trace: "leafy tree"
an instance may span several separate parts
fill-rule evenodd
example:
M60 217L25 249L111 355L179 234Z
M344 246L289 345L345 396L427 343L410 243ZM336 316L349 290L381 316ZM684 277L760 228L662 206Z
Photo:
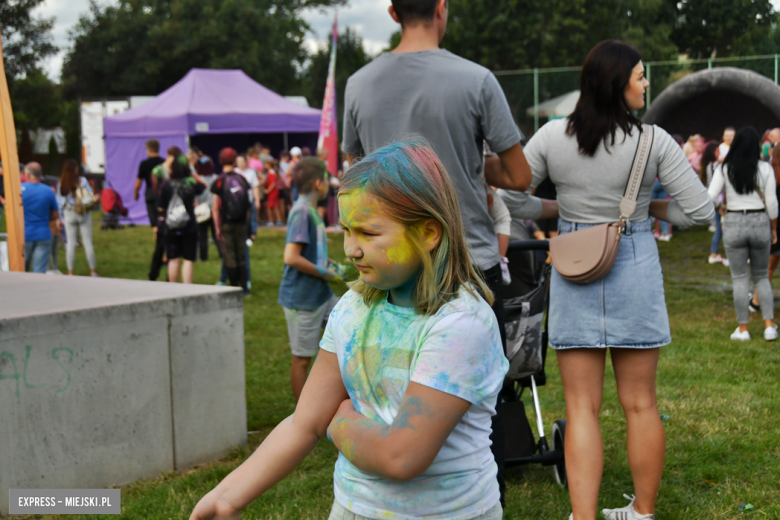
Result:
M32 11L45 0L0 0L0 28L2 36L3 55L7 77L10 81L25 74L46 58L56 53L57 49L50 41L50 34L53 24L53 20L33 16Z
M338 35L337 43L336 82L338 122L343 121L344 94L348 78L359 69L371 61L371 57L364 50L362 37L349 27ZM323 101L330 59L331 45L322 46L311 56L306 77L306 85L307 95L310 105L321 109ZM332 32L328 36L328 42L332 41Z
M60 125L64 116L62 95L60 86L52 81L41 69L34 68L29 71L25 77L15 80L10 87L10 92L16 126L26 125L30 128L47 127L54 127Z
M127 95L157 94L175 83L193 67L210 68L241 68L252 78L277 92L294 93L300 90L297 74L306 57L302 42L308 26L299 16L302 8L323 7L342 4L347 0L120 0L112 4L104 5L92 0L89 15L83 16L71 35L73 46L63 65L63 80L66 84L68 96Z
M447 35L442 43L443 47L493 70L506 70L537 67L548 67L580 65L592 46L605 39L622 39L639 47L646 59L665 59L671 57L677 49L669 41L674 15L666 0L548 0L541 2L530 0L451 0Z
M27 71L26 76L17 79L9 84L9 88L16 128L21 131L22 136L18 143L20 158L24 163L32 159L32 147L28 131L38 128L48 128L62 125L65 114L65 103L62 97L62 89L59 85L51 81L44 72L37 68L33 68ZM67 137L78 140L78 131L74 128L74 134Z
M683 0L679 1L669 0L676 8L677 20L672 33L672 40L681 51L694 58L722 57L755 53L758 48L772 53L776 52L774 42L777 37L775 26L778 20L770 0Z

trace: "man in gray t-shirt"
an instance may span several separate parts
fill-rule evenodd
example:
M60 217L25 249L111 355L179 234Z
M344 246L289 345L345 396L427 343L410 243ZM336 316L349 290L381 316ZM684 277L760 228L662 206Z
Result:
M468 244L475 265L486 271L499 264L498 243L487 205L487 198L483 183L483 139L499 155L503 168L500 175L488 175L487 182L491 185L524 191L532 177L520 145L521 135L514 122L508 104L497 80L489 70L438 47L435 12L433 23L419 23L412 28L402 23L403 33L401 44L391 52L383 54L351 76L346 86L343 143L343 152L358 157L411 134L420 134L429 141L453 180L458 196ZM429 46L406 42L404 38L418 28L432 33ZM445 14L442 23L446 25L446 0L423 0L414 3L441 6ZM397 15L401 8L395 4L410 3L396 1L391 9Z
M501 297L501 276L497 238L489 212L483 180L496 187L525 192L533 177L520 145L521 135L514 122L506 99L495 77L487 69L439 48L446 29L448 11L447 0L393 0L389 13L402 27L401 43L394 50L377 58L349 78L345 95L343 149L350 164L358 157L411 134L419 134L428 140L452 179L457 192L467 240L474 265L481 269L496 299L493 307L502 337L505 342L503 303ZM502 506L504 502L503 465L503 427L499 416L494 416L492 448L497 464ZM483 171L483 140L498 154L487 156Z

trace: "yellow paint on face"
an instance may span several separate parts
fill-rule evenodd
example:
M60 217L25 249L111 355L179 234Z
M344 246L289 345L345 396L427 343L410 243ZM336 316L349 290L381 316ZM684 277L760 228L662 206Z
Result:
M359 267L361 280L374 287L384 290L391 290L401 286L417 273L421 264L421 259L407 235L405 225L391 218L382 203L374 196L361 189L339 195L340 222L346 229L344 243L345 254Z
M401 240L396 244L389 247L385 251L389 262L398 265L404 265L410 262L415 256L415 251L412 244L406 236L403 236Z
M339 212L341 220L347 227L361 225L365 219L376 215L375 208L376 204L372 197L366 195L364 188L338 195Z

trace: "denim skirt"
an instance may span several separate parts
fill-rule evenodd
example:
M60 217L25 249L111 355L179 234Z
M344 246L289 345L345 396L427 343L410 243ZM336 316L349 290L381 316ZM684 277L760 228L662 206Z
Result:
M554 349L581 348L657 348L671 343L670 329L665 300L662 272L656 242L652 232L652 218L641 222L629 222L620 243L616 260L612 269L604 278L589 284L577 284L564 279L554 268L552 273L549 318L549 344ZM562 220L559 229L560 235L589 227L595 224L574 224Z

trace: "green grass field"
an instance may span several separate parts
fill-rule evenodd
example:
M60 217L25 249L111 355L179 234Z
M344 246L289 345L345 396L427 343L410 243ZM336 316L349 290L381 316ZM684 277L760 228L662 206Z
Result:
M658 381L659 411L669 416L666 426L668 450L657 512L658 519L727 519L745 516L768 519L780 519L780 343L764 342L760 318L754 317L749 328L754 340L744 343L731 342L729 336L736 326L727 267L706 264L711 234L703 227L676 234L671 242L659 244L665 276L667 302L672 328L673 344L662 349ZM245 301L246 372L249 431L249 446L218 462L134 483L122 489L123 519L187 518L197 500L247 457L277 423L293 411L294 405L288 379L289 353L284 315L276 300L281 273L284 233L263 230L251 251L253 296ZM245 510L244 518L273 519L326 519L333 500L332 472L337 453L331 443L323 441L296 471ZM570 511L567 491L556 485L551 469L540 466L508 469L507 519L566 519ZM605 447L605 467L600 498L601 507L625 506L622 493L633 493L625 452L625 420L616 396L614 378L608 367L601 421ZM152 250L151 232L145 227L100 232L96 222L95 239L99 273L105 277L145 279ZM540 392L548 436L554 419L566 417L555 355L548 357L548 383ZM211 261L195 264L195 283L210 284L216 282L221 264L212 245ZM341 235L333 235L330 247L332 257L342 259ZM76 274L89 274L82 248L77 252ZM65 250L60 250L60 270L65 271ZM741 511L739 505L750 503L754 508ZM526 405L533 426L532 409Z

